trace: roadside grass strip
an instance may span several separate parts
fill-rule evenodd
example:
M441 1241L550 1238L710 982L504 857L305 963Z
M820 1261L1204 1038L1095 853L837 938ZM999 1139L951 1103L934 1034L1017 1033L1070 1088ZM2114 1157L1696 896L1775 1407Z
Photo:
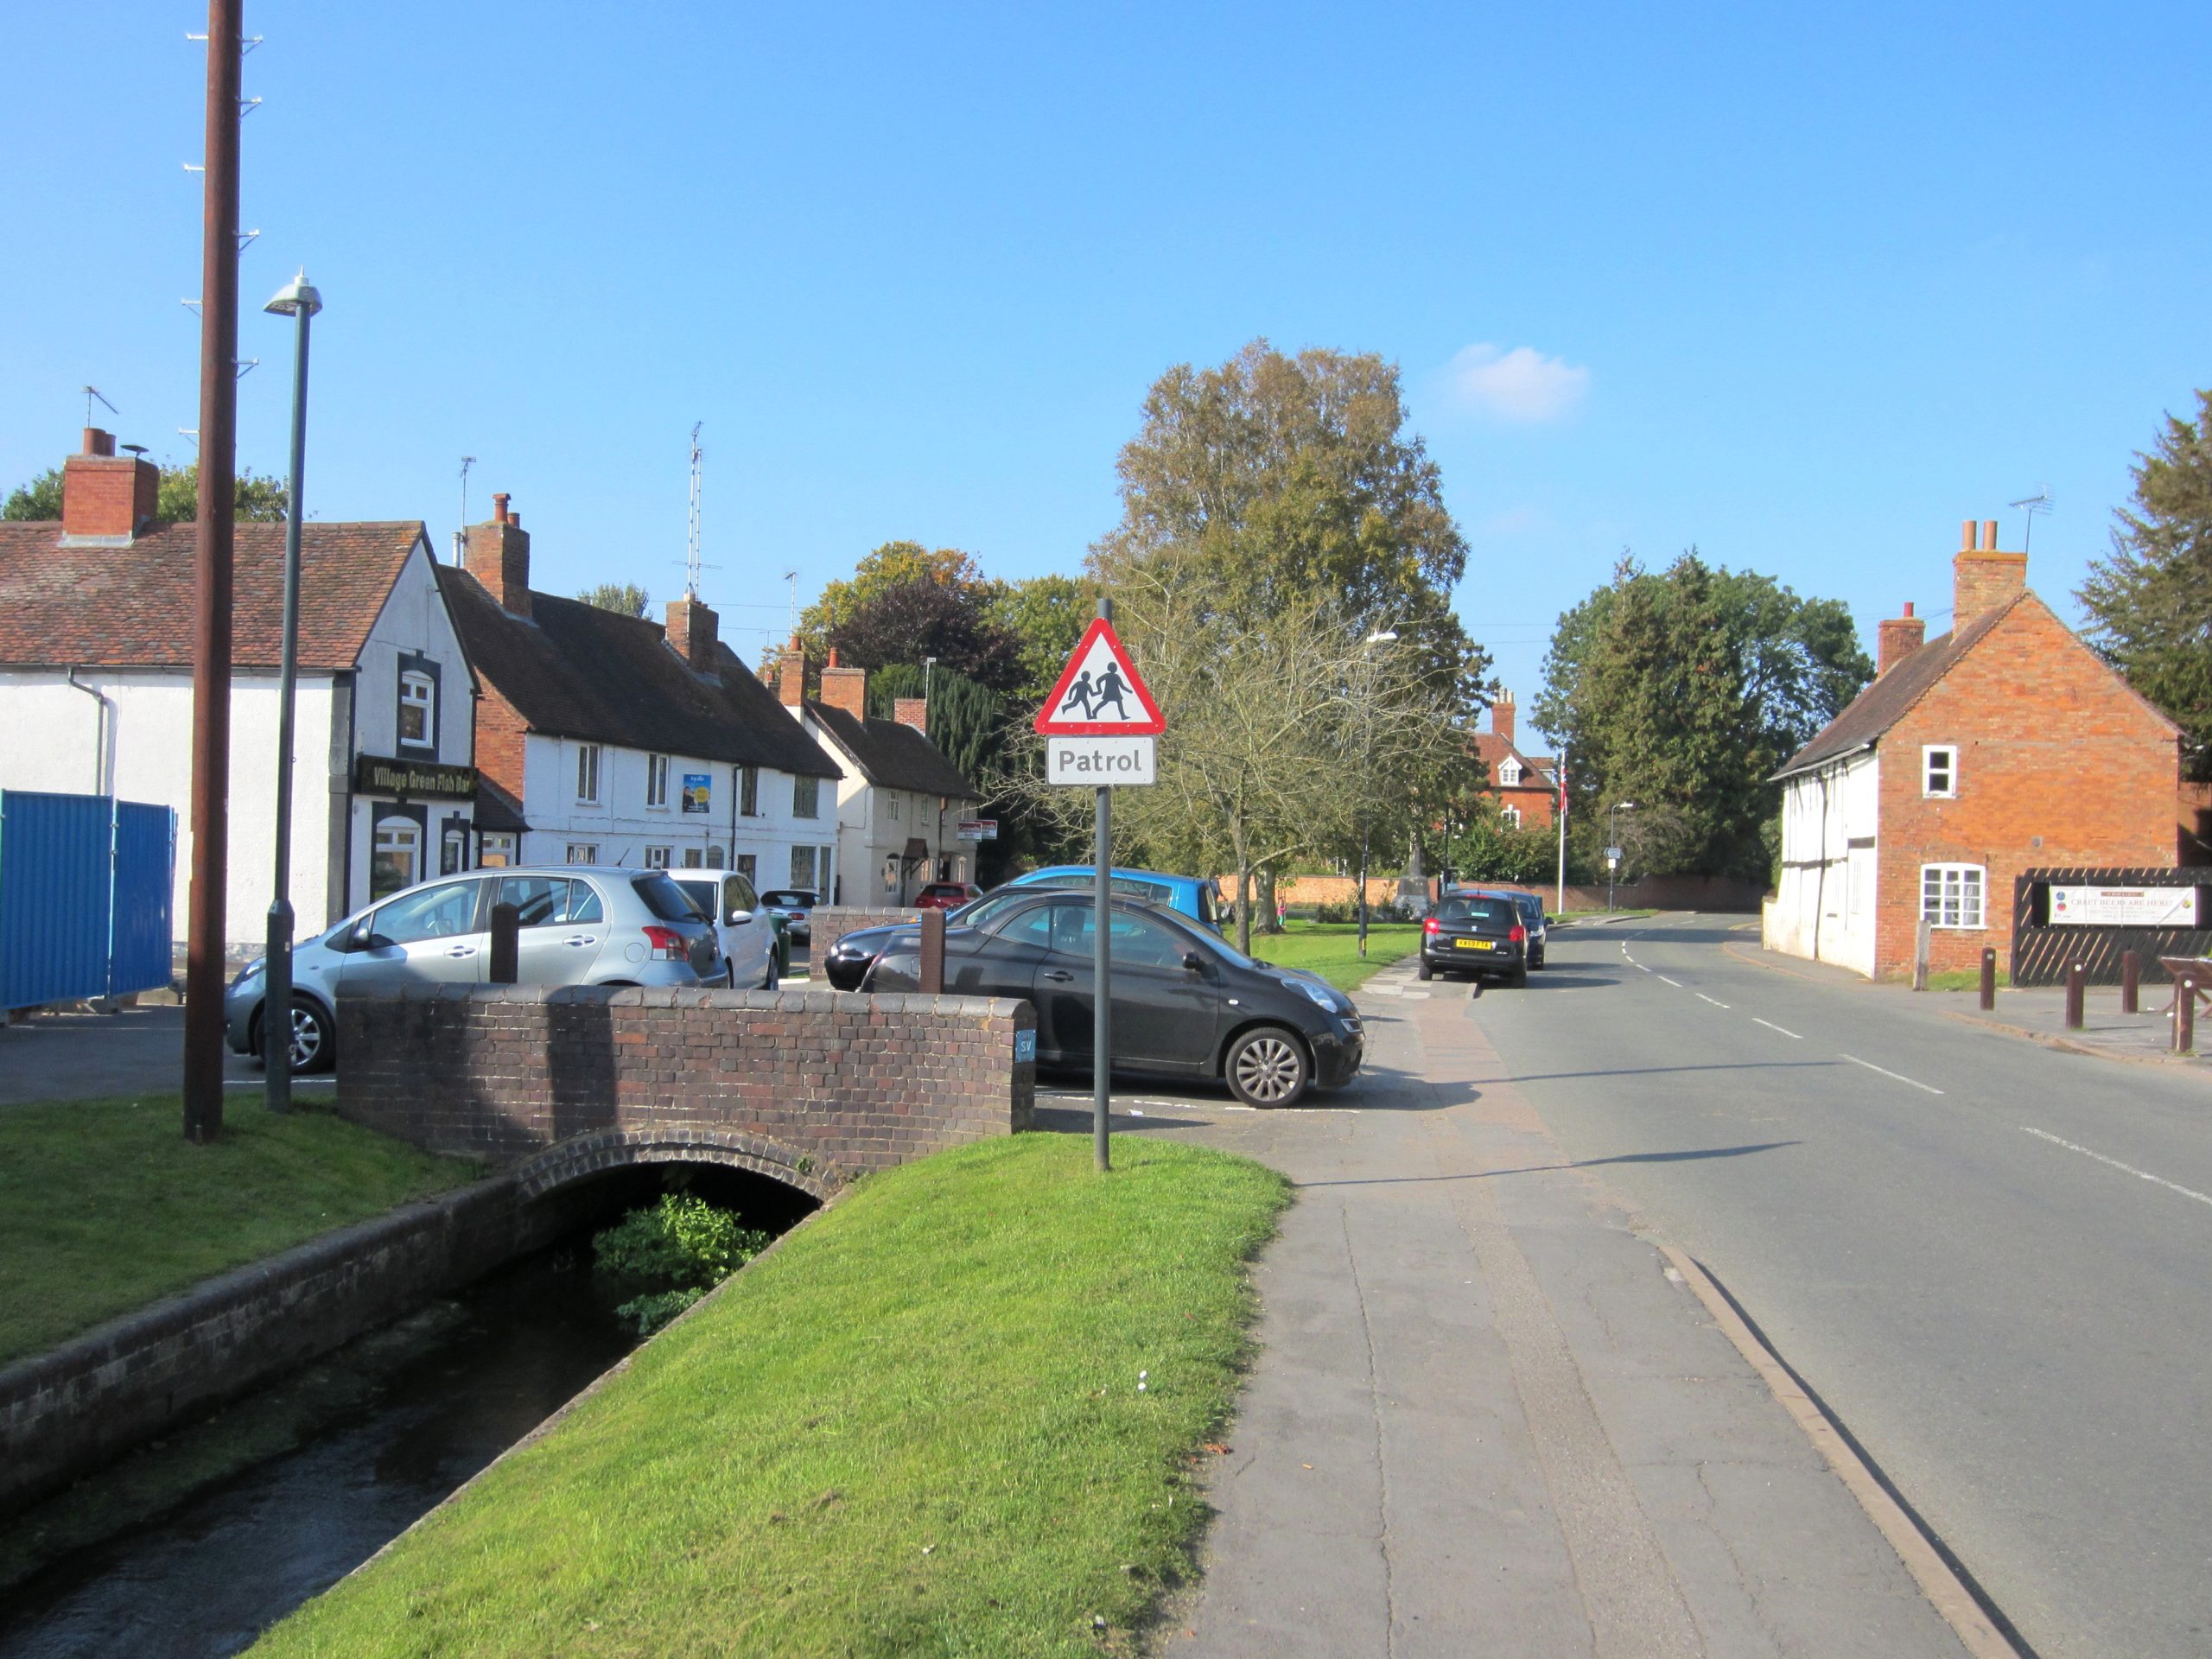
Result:
M1246 1357L1255 1302L1246 1270L1289 1195L1281 1178L1255 1163L1202 1148L1131 1138L1116 1144L1113 1174L1095 1174L1088 1138L1035 1134L965 1147L871 1177L644 1347L541 1438L519 1448L378 1558L264 1636L255 1656L831 1655L1089 1656L1125 1650L1163 1589L1184 1574L1205 1513L1196 1475L1215 1452Z
M0 1108L0 1364L47 1351L110 1318L130 1313L216 1274L475 1179L480 1173L472 1162L433 1156L303 1104L284 1116L234 1100L226 1109L224 1135L212 1146L184 1141L181 1097L172 1095L98 1101L42 1103Z
M1358 956L1357 924L1319 924L1291 920L1281 934L1253 933L1252 953L1255 958L1271 964L1314 971L1339 990L1354 992L1371 976L1413 953L1419 947L1421 928L1405 924L1370 925L1368 957L1363 960Z

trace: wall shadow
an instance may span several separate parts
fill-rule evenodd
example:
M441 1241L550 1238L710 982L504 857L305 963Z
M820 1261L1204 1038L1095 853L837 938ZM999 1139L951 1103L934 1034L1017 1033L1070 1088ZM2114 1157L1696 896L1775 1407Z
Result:
M1492 1179L1497 1177L1588 1168L1616 1164L1672 1163L1736 1158L1802 1145L1801 1141L1794 1140L1776 1142L1753 1143L1730 1147L1610 1155L1606 1157L1456 1174L1354 1179L1298 1182L1294 1185L1317 1188L1380 1185L1429 1184Z

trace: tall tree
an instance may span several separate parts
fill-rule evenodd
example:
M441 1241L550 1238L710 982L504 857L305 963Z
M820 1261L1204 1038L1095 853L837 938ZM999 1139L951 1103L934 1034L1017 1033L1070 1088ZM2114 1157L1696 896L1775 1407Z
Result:
M2095 562L2077 595L2089 614L2088 641L2137 690L2183 728L2185 773L2195 781L2212 780L2212 391L2198 391L2196 420L2168 416L2153 450L2136 457L2134 505L2117 510L2111 556Z
M649 599L646 590L638 583L607 582L579 592L576 597L583 603L627 616L643 618L648 613Z
M1021 680L1009 693L1017 700L1042 702L1096 612L1096 584L1058 575L1047 575L1004 584L987 609L990 618L1015 639Z
M0 518L13 521L54 521L62 516L63 471L58 467L47 469L10 493L0 512ZM237 478L235 516L239 522L283 522L288 509L288 491L282 480L241 470ZM197 462L180 467L161 469L155 517L159 523L192 523L197 513Z
M992 618L987 595L974 588L944 583L924 576L878 589L828 630L827 643L850 665L878 670L896 664L922 664L929 658L995 691L1007 690L1022 679L1019 641Z

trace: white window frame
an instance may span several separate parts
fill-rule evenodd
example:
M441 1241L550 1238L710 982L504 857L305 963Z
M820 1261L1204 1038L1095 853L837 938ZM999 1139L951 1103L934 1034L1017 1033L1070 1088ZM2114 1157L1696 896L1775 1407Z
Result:
M1987 887L1986 868L1978 864L1933 863L1921 866L1921 913L1933 929L1949 931L1986 931Z
M570 865L595 865L598 861L599 849L597 843L567 843L565 862Z
M647 810L668 810L668 789L671 768L671 757L664 753L648 753L647 757L647 772L645 804Z
M509 868L516 862L518 855L517 838L513 832L485 832L480 836L478 859L479 868Z
M1501 817L1507 824L1516 830L1522 827L1522 817L1521 810L1517 805L1508 804L1501 807Z
M1522 773L1521 765L1517 760L1509 758L1501 764L1499 770L1499 781L1503 787L1519 787Z
M665 870L670 868L673 852L672 847L665 845L648 845L645 850L645 868Z
M900 797L895 792L890 792L887 794L888 822L898 823L901 820Z
M1923 745L1922 748L1922 780L1923 798L1957 798L1959 775L1959 749L1957 745ZM1942 757L1941 769L1946 780L1943 787L1936 788L1934 780L1938 769L1938 757Z
M436 683L427 674L413 670L402 671L399 678L397 741L400 746L410 748L435 749L436 742ZM405 735L405 711L410 705L421 708L423 736L412 739Z
M577 750L576 799L579 804L597 805L600 801L601 746L594 743L579 744Z

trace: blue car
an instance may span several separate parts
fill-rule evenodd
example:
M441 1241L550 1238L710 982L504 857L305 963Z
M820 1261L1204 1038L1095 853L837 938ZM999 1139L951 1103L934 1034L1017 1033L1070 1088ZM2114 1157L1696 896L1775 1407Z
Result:
M1217 903L1213 883L1208 880L1118 867L1109 870L1109 884L1114 895L1166 906L1219 934L1228 912ZM1095 868L1085 865L1062 865L1037 869L1015 878L1007 886L1039 885L1063 888L1090 888L1095 885Z

